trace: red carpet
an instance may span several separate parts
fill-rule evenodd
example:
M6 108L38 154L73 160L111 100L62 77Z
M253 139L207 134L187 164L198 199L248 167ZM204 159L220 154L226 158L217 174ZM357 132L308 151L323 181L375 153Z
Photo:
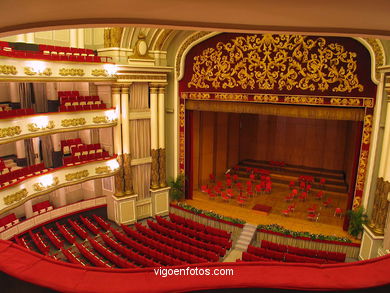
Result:
M265 212L268 214L271 211L272 207L264 205L258 204L257 204L251 209L260 211Z

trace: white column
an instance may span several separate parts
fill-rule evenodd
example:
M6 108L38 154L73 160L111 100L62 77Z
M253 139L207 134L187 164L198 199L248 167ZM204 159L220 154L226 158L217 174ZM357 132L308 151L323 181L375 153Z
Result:
M390 102L389 97L388 95L386 102L387 106L386 113L386 118L384 132L382 148L382 152L380 160L380 164L378 176L380 179L380 177L384 178L385 181L390 181L390 168L389 163L390 157L389 153L390 135Z
M53 134L51 135L51 139L53 146L54 153L55 152L57 152L61 151L61 136L58 132L57 134Z
M16 42L26 42L26 35L24 34L20 34L16 35Z
M54 82L47 82L46 85L46 95L48 100L58 100L58 96L56 88L56 83Z
M165 114L165 89L161 86L158 90L158 144L160 149L165 149L165 122L164 118Z
M151 149L154 150L158 149L159 144L158 139L158 88L156 87L151 87L150 90L150 98L151 118Z
M59 198L59 206L57 207L61 207L67 205L66 195L65 190L65 188L61 188L55 191L57 195Z
M77 47L80 48L84 48L84 28L79 28L81 29L77 29Z
M33 200L29 200L25 202L24 205L25 216L26 218L27 219L33 216L32 201Z
M25 151L25 147L24 140L19 140L15 142L17 158L18 160L21 159L25 159L26 157Z
M122 142L123 150L122 150L124 154L129 154L130 152L130 142L129 133L130 129L129 116L129 86L127 83L125 86L121 88L121 109L122 137Z
M122 141L121 136L122 138L121 129L121 104L120 87L117 85L113 85L112 88L112 103L113 107L115 107L118 120L117 124L114 128L113 134L114 142L114 153L120 155L122 154Z
M35 38L34 33L27 33L25 39L26 37L26 43L33 43L35 42Z
M78 42L77 33L77 29L70 29L70 47L72 47L76 48L77 46L77 40Z

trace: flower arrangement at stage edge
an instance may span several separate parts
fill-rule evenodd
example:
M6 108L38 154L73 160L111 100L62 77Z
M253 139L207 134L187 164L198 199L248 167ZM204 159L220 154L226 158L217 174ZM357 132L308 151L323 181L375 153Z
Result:
M347 212L350 222L348 230L348 233L356 238L360 238L362 231L363 233L363 224L367 224L368 220L368 217L364 210L363 206L360 206L358 209L354 210L350 210Z
M168 184L171 188L171 198L172 200L177 202L184 199L184 190L185 182L187 179L185 175L183 174L179 174L176 178L176 179L171 178L168 183Z
M291 231L279 225L275 224L270 224L272 225L258 225L256 229L268 231L275 232L296 238L308 238L314 240L337 241L335 242L351 243L352 241L348 238L331 235L313 234L309 232Z
M179 203L178 206L189 211L193 212L194 214L203 215L214 218L218 220L222 220L228 222L236 224L242 224L242 225L246 223L246 221L239 219L229 217L218 214L212 211L207 211L200 209L194 207L183 203Z

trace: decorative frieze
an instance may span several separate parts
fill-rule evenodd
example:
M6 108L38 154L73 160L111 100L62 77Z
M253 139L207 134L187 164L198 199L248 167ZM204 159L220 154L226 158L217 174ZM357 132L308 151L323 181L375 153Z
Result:
M71 127L82 126L86 124L86 119L84 118L76 118L72 119L65 119L61 121L61 126L64 127Z
M52 187L54 187L58 185L59 183L59 178L57 177L53 177L52 180L53 181L49 184L45 184L41 182L33 184L33 190L37 192L45 191L46 190Z
M37 123L31 123L27 124L27 129L31 132L35 132L45 130L50 130L55 128L55 123L52 121L47 121L49 122L45 125L39 126L41 125L37 125Z
M68 181L79 180L81 179L89 176L89 171L87 170L82 170L77 172L65 174L65 180Z
M84 76L85 74L84 69L76 68L60 68L59 71L59 75L62 76Z
M14 126L12 127L0 128L0 138L8 137L12 137L21 133L21 128L18 126Z
M10 205L23 199L28 195L28 191L24 188L23 189L5 197L3 199L5 205Z
M15 66L9 65L0 65L0 74L9 75L15 75L17 74L17 70Z

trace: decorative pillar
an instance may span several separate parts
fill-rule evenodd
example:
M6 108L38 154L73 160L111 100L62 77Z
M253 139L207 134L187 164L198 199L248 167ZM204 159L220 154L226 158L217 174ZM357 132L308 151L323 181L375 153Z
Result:
M61 188L55 191L55 192L58 197L58 207L61 207L67 205L66 195L65 188Z
M72 47L76 48L77 46L77 29L71 29L69 30L70 32L70 47Z
M377 183L374 201L373 211L371 217L369 224L367 226L372 229L372 231L378 235L383 235L386 222L386 219L388 211L389 203L387 199L390 189L390 182L386 181L382 178L378 178Z
M134 193L133 188L132 178L131 171L131 166L130 143L130 132L129 109L129 88L130 84L125 84L121 89L121 109L122 114L121 116L122 130L123 162L124 172L125 194L129 195Z
M159 182L159 173L158 175L159 170L158 141L158 88L152 85L150 89L150 97L151 119L151 154L152 158L151 173L151 188L156 189L160 187Z
M24 140L19 140L15 142L16 149L17 161L16 159L17 166L27 166L27 160L25 151L25 147Z
M31 199L29 200L24 203L24 207L25 215L26 219L31 218L33 216L32 201Z
M35 38L34 33L27 33L25 39L26 37L26 43L33 43L35 42Z
M14 82L10 82L9 85L10 93L10 97L11 107L14 108L20 108L20 98L18 88L18 83Z
M384 236L383 245L383 250L386 251L388 252L386 253L390 253L390 206L387 211L387 222L385 226ZM390 201L390 197L386 200Z
M121 106L120 85L112 85L112 103L115 108L118 119L117 125L113 128L114 138L114 153L118 155L117 158L120 167L118 172L116 173L114 178L115 184L115 196L123 196L124 194L123 174L122 153L122 143L121 120Z
M79 28L81 29L77 29L77 47L80 48L84 48L84 28Z
M165 88L161 86L158 90L158 131L159 153L159 183L160 187L165 187L167 186L166 179L166 162L165 139Z

